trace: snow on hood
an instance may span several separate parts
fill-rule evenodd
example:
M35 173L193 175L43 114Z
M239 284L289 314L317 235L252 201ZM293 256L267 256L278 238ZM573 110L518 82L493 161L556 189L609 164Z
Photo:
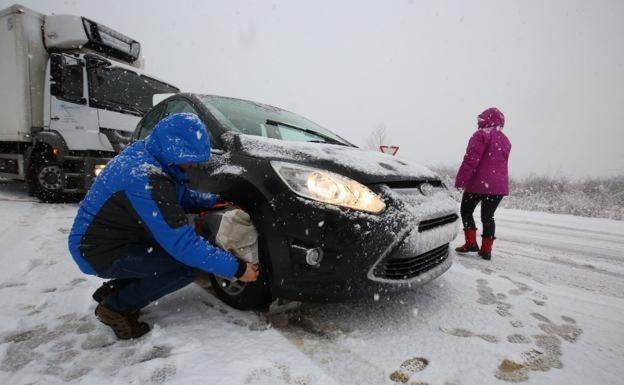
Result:
M328 169L332 171L346 173L348 177L355 173L355 178L363 183L374 183L393 180L438 179L437 175L426 167L392 156L378 152L352 147L330 144L287 141L256 136L244 135L237 135L241 152L254 157L276 160L290 161Z
M210 159L210 148L209 137L205 126L195 114L187 113L178 113L170 116L164 119L157 124L153 131L145 140L145 148L164 166L192 163L205 162Z

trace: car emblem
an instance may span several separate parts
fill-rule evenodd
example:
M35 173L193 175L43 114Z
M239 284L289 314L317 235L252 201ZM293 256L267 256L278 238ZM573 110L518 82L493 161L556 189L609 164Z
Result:
M429 196L433 194L434 190L434 186L428 183L423 183L423 184L419 186L419 188L422 194L426 196Z

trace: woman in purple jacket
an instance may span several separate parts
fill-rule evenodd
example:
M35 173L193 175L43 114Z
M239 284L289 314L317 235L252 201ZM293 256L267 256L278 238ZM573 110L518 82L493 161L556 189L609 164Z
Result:
M483 259L490 260L495 232L494 212L503 198L509 194L508 179L508 160L512 145L502 130L505 122L504 115L496 108L492 107L481 113L478 117L478 129L471 137L462 163L456 177L455 187L464 191L460 209L464 228L465 244L455 250L460 253L477 251ZM477 243L476 226L473 216L473 212L479 203L481 203L481 220L483 224L482 243L480 250Z

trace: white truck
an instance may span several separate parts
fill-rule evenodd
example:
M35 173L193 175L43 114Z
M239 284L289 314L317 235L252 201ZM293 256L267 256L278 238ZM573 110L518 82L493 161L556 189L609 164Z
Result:
M57 202L84 194L105 164L126 146L138 121L151 108L154 95L180 92L177 88L144 73L140 43L106 26L83 17L70 15L44 15L20 5L14 5L0 12L0 177L25 180L31 193L44 202Z

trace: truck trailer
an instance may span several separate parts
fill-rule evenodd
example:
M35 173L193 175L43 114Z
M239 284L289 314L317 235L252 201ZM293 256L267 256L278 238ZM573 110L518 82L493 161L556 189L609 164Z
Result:
M106 26L84 17L71 15L44 15L19 4L0 11L0 177L25 181L31 194L45 202L60 202L84 194L103 166L127 145L139 120L153 105L154 95L177 93L178 88L144 73L140 43Z

